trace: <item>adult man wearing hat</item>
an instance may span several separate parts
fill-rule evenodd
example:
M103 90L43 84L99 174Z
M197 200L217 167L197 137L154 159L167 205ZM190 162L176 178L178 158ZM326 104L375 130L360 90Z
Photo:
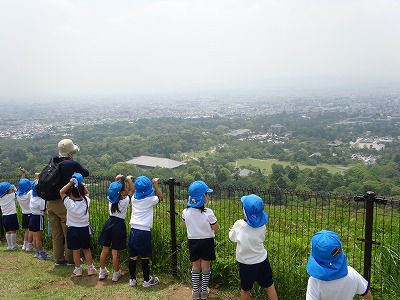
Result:
M308 274L311 276L308 281L306 300L352 300L356 294L367 300L373 300L372 295L369 289L369 283L355 270L350 266L348 266L346 256L343 252L342 245L339 237L335 232L323 230L313 235L311 242L312 249L306 269Z
M54 257L56 266L69 265L74 265L71 251L67 249L66 234L67 236L66 216L67 212L62 200L61 197L57 199L47 201L47 211L52 235L53 257ZM78 163L77 161L73 160L74 155L80 150L79 146L73 143L73 141L69 139L63 139L58 144L59 157L61 161L59 165L60 180L62 186L66 185L70 180L74 173L79 173L84 177L89 176L89 171Z

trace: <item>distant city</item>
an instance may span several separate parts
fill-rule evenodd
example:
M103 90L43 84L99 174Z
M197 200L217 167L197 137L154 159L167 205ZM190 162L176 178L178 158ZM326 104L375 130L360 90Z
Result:
M131 101L127 98L121 99L110 99L75 101L66 99L62 101L41 103L38 101L13 103L0 119L0 138L22 139L51 134L65 130L67 132L77 125L101 124L125 121L130 122L145 118L173 117L182 118L235 117L247 118L252 116L271 115L285 112L289 114L295 113L308 117L315 113L334 112L345 112L349 114L349 118L341 122L364 124L371 122L372 116L375 122L392 124L400 122L400 94L393 93L387 94L375 93L361 95L356 95L331 97L327 96L283 96L278 95L270 96L231 96L227 95L223 96L211 95L199 97L189 97L153 99L144 99L140 101Z

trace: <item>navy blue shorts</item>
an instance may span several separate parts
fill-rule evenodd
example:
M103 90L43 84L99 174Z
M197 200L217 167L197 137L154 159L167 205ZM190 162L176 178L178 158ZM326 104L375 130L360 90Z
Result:
M30 218L31 214L22 214L22 228L25 229L29 228L29 226Z
M126 242L127 236L125 220L117 217L111 216L105 223L103 227L98 240L98 244L102 246L110 247L115 250L122 250L126 248Z
M189 245L190 261L192 262L196 261L200 259L208 261L211 261L216 259L214 238L208 238L206 239L189 239Z
M132 257L140 256L141 257L151 257L152 255L152 240L151 233L152 232L143 230L132 228L131 229L130 234L128 242L129 250L129 256Z
M33 232L43 231L44 227L44 216L40 215L31 215L30 217L29 226L29 230Z
M17 214L12 214L10 215L3 215L2 218L3 226L6 232L11 231L15 231L19 229L19 225L18 221Z
M265 288L270 287L273 283L272 274L272 270L268 258L266 258L263 262L256 264L249 265L245 264L239 263L239 271L241 282L241 288L245 291L250 291L252 288L254 283L257 282L261 287Z
M89 249L90 247L90 241L89 226L84 226L86 227L67 227L67 248L70 250Z

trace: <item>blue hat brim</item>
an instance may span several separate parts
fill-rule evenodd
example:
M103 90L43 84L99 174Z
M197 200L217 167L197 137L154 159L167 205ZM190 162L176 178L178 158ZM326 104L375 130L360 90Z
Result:
M200 197L195 198L191 196L189 196L187 204L188 207L199 208L203 206L204 206L205 199L204 195L198 196Z
M330 281L338 279L345 277L348 273L347 261L345 253L341 253L340 257L334 260L328 261L318 262L311 253L306 267L307 273L311 276L320 280L326 281Z
M152 186L151 188L143 192L139 192L135 191L134 194L134 198L138 200L142 200L143 199L154 195L154 189Z
M117 203L118 202L120 198L119 193L118 195L110 197L109 194L107 197L108 201L113 204Z
M268 214L264 211L258 215L254 217L252 216L249 217L245 210L247 224L254 228L257 228L262 226L266 224L267 223L269 218Z

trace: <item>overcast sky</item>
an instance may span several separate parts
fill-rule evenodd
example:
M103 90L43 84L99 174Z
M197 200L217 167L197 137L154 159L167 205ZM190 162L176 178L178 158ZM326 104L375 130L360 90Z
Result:
M386 82L400 82L400 0L139 0L0 0L0 101L15 97L55 97L64 96L131 95L151 93L173 93L242 88L272 87L280 82L308 84L332 80L339 83L364 82L380 84Z

